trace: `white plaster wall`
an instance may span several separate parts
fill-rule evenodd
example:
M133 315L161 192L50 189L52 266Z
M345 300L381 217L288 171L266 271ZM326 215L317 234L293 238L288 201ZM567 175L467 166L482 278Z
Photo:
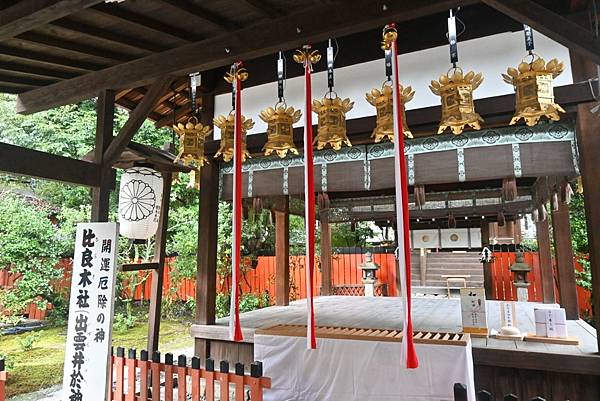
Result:
M516 67L525 54L523 31L511 33L504 33L459 43L460 66L466 71L483 72L484 82L474 94L476 99L490 97L512 93L512 87L502 81L501 75L509 65ZM428 89L429 82L447 71L450 65L447 45L398 56L402 84L412 86L416 92L413 100L407 104L407 109L416 109L440 104L439 98ZM335 69L335 89L341 98L349 97L355 102L354 109L348 113L347 118L351 119L374 115L376 110L365 100L365 93L375 87L379 88L385 78L383 55L382 59L356 65ZM256 124L249 134L266 132L266 125L258 116L259 112L269 106L273 106L277 99L276 82L244 89L242 110L244 115L253 119ZM547 61L552 58L557 58L565 63L565 72L554 81L556 86L565 85L573 83L568 49L546 37L536 32L535 37L536 52ZM302 76L287 80L285 95L288 106L303 108L304 80ZM326 72L313 74L313 98L323 97L327 90ZM228 114L231 108L231 94L222 94L215 97L215 115ZM288 60L287 65L288 70L302 68L292 60ZM219 130L215 128L215 139L220 138ZM347 48L340 48L341 52L354 50ZM273 58L274 75L276 54ZM295 126L302 126L303 119ZM253 73L249 64L249 74Z

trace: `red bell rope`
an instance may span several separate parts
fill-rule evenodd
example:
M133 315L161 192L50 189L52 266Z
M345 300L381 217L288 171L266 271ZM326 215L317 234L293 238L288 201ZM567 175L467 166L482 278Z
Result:
M395 170L396 192L396 206L398 241L398 259L400 264L402 291L402 298L404 302L404 334L402 344L402 359L406 361L406 368L417 368L419 363L413 341L413 330L411 314L411 282L409 228L408 190L407 171L405 157L403 123L402 102L400 90L397 41L393 39L391 43L393 74L393 89L394 97L393 101L394 123ZM405 263L402 267L402 258Z
M315 209L314 186L313 144L312 107L311 70L309 57L307 56L304 63L305 73L305 125L304 133L305 181L305 212L306 234L306 281L307 303L307 348L312 349L316 348L315 322L313 298L313 284L315 253Z
M233 235L232 280L230 306L230 316L229 327L230 337L234 341L238 342L243 340L243 336L239 319L239 291L238 287L240 274L241 244L242 214L242 148L243 144L242 139L241 86L241 82L237 75L238 69L242 63L236 63L233 68L233 84L235 97L234 116L234 168L233 179L234 183L233 192L233 220L232 227Z

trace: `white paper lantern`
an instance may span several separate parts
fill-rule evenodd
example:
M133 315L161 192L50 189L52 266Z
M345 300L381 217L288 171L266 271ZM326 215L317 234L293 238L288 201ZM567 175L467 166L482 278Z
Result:
M119 195L119 212L120 234L131 239L140 239L144 240L148 239L156 233L159 223L163 185L163 179L161 173L146 167L136 167L125 170L121 180Z

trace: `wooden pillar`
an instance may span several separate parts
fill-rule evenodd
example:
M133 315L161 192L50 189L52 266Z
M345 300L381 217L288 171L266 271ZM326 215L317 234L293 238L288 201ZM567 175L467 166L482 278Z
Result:
M561 305L566 311L567 319L579 319L579 313L575 273L573 259L574 256L572 247L571 236L571 231L569 217L569 208L567 204L560 203L558 210L552 212L552 222L554 235L556 259L558 284Z
M200 182L198 232L196 291L196 324L211 325L215 323L216 311L216 285L218 226L219 198L219 163L215 161L202 167L200 174ZM202 93L201 98L202 105L201 122L206 125L213 125L214 109L214 85L216 81L214 76L203 77L207 92ZM210 341L201 339L195 339L195 355L204 360L210 356ZM212 139L213 135L208 138Z
M161 209L158 229L155 240L154 262L158 262L158 269L152 270L152 282L149 314L148 323L148 343L147 348L150 353L158 350L161 315L162 296L164 277L164 268L166 257L166 248L169 210L172 179L172 173L163 173L163 192L161 202Z
M493 299L493 283L492 264L488 262L483 262L483 269L484 287L485 291L486 299L490 300ZM483 220L481 224L481 234L482 246L485 247L490 245L490 224L487 220Z
M320 249L321 273L322 282L320 295L325 296L332 295L332 256L331 233L328 214L328 210L323 210L320 214L320 226L321 230Z
M290 277L289 254L289 200L288 196L284 196L279 201L275 210L275 250L276 272L275 277L276 291L275 298L276 305L289 305L289 289Z
M589 251L590 255L590 266L592 278L592 304L594 316L600 316L600 210L598 206L600 202L600 160L596 152L600 147L600 120L597 114L592 113L591 109L595 104L580 104L577 108L577 128L576 132L579 154L580 168L584 191L584 202L585 208ZM598 78L598 65L592 62L576 53L571 52L571 65L573 76L575 82ZM598 83L593 84L594 89L598 94ZM600 349L600 336L597 337L599 351Z
M111 190L114 186L114 179L112 172L111 165L106 165L103 161L104 153L110 144L113 138L115 99L115 93L111 90L104 90L99 95L97 101L97 118L94 157L94 163L101 164L101 179L100 186L92 188L92 203L91 222L104 222L108 221L110 194Z
M536 234L538 246L538 251L540 268L542 285L543 299L544 303L556 303L554 284L554 276L552 264L552 254L550 240L550 233L548 220L536 222Z

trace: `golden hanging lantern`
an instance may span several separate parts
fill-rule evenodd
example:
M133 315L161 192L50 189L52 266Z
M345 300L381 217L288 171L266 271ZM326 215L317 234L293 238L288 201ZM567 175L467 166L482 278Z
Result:
M299 121L302 114L300 110L296 110L292 107L286 107L284 105L274 107L270 107L262 111L258 116L268 125L267 132L268 139L263 148L266 157L275 151L280 158L286 157L288 150L298 156L299 153L293 141L293 124Z
M230 114L226 117L222 115L214 119L214 123L221 131L220 147L215 156L215 158L222 155L224 161L228 162L233 159L234 153L234 114ZM242 138L242 161L246 161L246 158L251 158L246 146L246 134L248 130L253 128L255 124L252 119L247 119L242 114L241 118L242 122L241 126Z
M394 137L393 98L393 91L392 86L386 85L387 81L383 85L381 91L377 89L372 89L371 92L366 93L366 100L376 108L376 125L371 136L376 144L386 138L392 141ZM407 124L405 109L405 104L413 99L415 92L410 86L404 88L399 84L399 90L402 98L403 130L404 136L408 138L414 138Z
M523 61L519 64L518 69L510 67L507 70L507 74L502 74L504 81L510 84L515 88L516 96L516 111L510 123L511 126L522 118L529 127L537 124L542 116L554 121L560 120L559 112L565 113L565 110L559 105L554 102L553 79L562 73L564 69L564 64L555 58L551 60L546 64L543 58L531 53L532 59L529 63Z
M479 87L483 81L482 74L471 71L463 75L462 69L458 68L454 68L446 74L442 74L437 81L433 79L429 88L435 94L441 97L442 109L442 117L438 131L438 135L442 133L449 127L453 134L457 135L461 134L467 125L477 130L481 128L480 123L484 121L479 114L475 112L473 96L473 91Z
M315 140L316 145L319 151L329 144L334 150L340 150L342 145L352 146L346 132L346 113L352 109L355 104L348 98L343 100L337 96L334 98L326 96L321 101L317 100L312 101L313 110L318 116L318 131Z
M181 160L184 164L193 168L201 167L208 162L204 154L204 147L206 139L212 132L212 127L198 122L196 117L192 115L185 124L181 123L173 125L173 129L177 134L179 138L179 152L174 162Z
M192 170L189 174L189 179L188 183L186 187L190 189L194 189L199 190L200 188L200 180L201 176L199 171L197 170Z

